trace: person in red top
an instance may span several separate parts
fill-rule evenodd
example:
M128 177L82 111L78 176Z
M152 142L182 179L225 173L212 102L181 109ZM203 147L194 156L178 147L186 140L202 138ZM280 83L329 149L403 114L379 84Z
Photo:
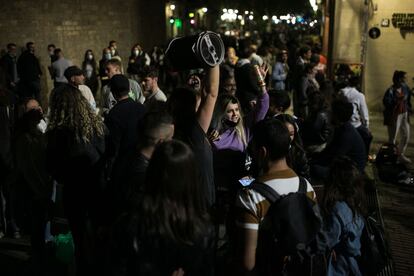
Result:
M410 133L409 118L409 114L411 111L410 95L411 96L410 90L405 81L406 79L406 72L402 71L395 71L393 77L393 84L386 92L383 98L384 110L384 125L387 125L388 131L389 143L396 144L397 136L400 135L400 142L398 146L400 154L400 162L407 163L411 163L410 159L404 155L408 145Z

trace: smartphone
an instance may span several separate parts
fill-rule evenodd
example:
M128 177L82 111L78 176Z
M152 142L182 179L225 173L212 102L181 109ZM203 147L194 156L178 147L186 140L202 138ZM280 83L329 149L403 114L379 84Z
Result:
M245 187L250 185L254 180L254 178L244 177L246 178L243 178L238 180L241 185Z

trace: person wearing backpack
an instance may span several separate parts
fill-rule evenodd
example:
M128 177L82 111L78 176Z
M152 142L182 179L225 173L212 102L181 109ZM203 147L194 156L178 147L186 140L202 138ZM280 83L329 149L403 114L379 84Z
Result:
M324 226L328 239L328 244L331 250L328 266L328 276L351 275L357 276L362 275L357 260L361 254L361 237L364 227L363 210L363 197L364 193L362 176L355 164L349 157L342 156L335 159L331 166L329 176L324 187L324 194L321 205L322 212L324 216Z
M257 123L253 129L253 137L248 149L252 158L251 173L256 179L251 185L241 190L236 198L236 224L238 228L238 256L237 260L241 275L249 275L253 274L264 275L305 275L300 264L296 262L298 245L311 254L315 248L309 246L309 240L315 241L318 246L319 237L317 237L321 228L321 218L313 211L317 209L315 192L309 182L305 179L297 176L295 172L289 167L286 160L291 143L288 128L281 122L272 118ZM294 272L288 271L291 267L300 269ZM296 234L301 236L298 243ZM294 247L294 252L290 251Z

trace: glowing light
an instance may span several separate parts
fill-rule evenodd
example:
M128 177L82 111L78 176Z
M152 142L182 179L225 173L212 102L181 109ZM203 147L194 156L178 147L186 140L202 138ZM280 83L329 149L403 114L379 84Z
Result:
M253 15L250 15L249 18L251 20L255 19L254 18Z
M243 20L241 19L243 18L242 15L238 15L237 17L239 20Z
M249 14L249 11L246 11L244 12L246 16L247 15Z
M229 8L228 13L233 14L234 13L233 9L230 9Z
M175 20L173 19L175 18L170 18L169 22L171 23L169 24L173 24Z
M272 17L272 21L273 19L274 21L278 19L276 15L273 15Z
M310 5L311 5L313 10L314 10L315 13L318 9L317 1L315 0L309 0Z
M268 16L267 15L263 15L262 18L264 20L268 20Z
M241 20L240 24L243 26L244 24L245 26L245 20L243 20L245 19Z
M208 8L207 7L203 7L202 10L205 14L208 10Z
M227 9L225 8L221 11L223 11L223 13L227 13Z
M189 12L189 17L192 18L195 16L193 12L191 12L190 14Z
M190 24L194 25L195 24L195 20L193 19L191 19L190 22Z
M175 25L177 28L181 28L182 26L182 20L178 18L175 20Z
M171 4L170 7L171 10L175 10L176 6L173 4Z
M235 8L234 13L238 14L240 12L236 9Z

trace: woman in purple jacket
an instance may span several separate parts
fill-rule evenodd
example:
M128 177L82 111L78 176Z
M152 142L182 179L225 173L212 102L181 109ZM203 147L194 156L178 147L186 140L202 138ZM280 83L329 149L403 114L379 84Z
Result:
M209 136L213 149L213 159L214 169L218 216L217 218L219 223L226 223L226 231L228 236L232 237L234 227L228 223L232 222L231 207L233 204L239 187L238 180L247 174L246 167L247 154L246 149L251 138L250 134L250 130L253 125L264 118L268 110L269 104L269 98L265 86L262 86L260 95L258 95L253 108L251 112L244 117L239 100L234 96L226 94L220 95L216 104L213 118L214 129Z

